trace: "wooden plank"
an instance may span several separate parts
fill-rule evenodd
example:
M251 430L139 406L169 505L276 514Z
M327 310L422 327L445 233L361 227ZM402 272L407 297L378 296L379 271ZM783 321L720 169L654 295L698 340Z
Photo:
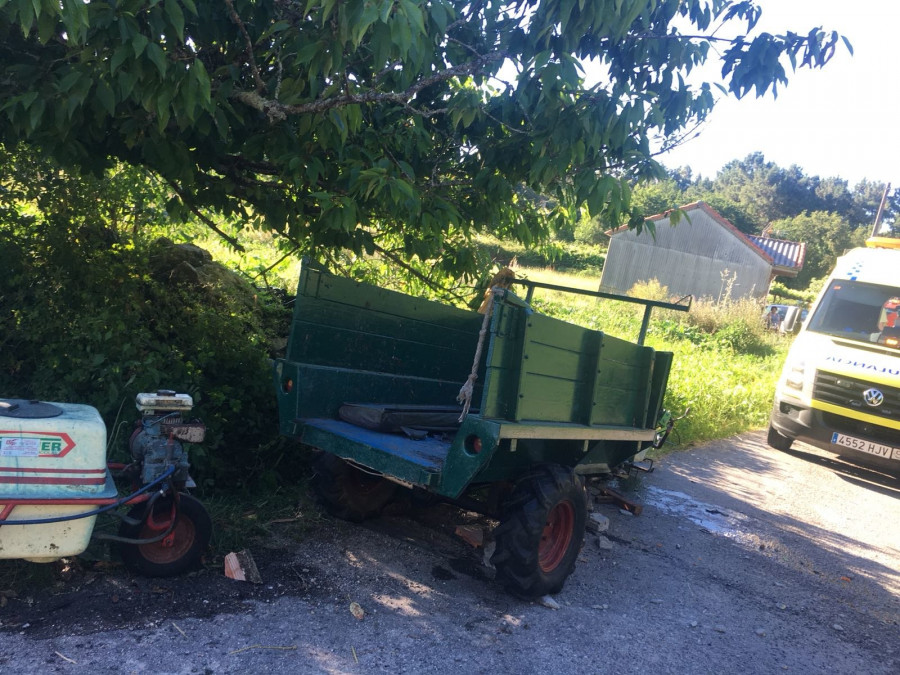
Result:
M484 379L484 391L481 401L481 415L487 419L513 419L517 405L522 357L522 337L524 330L524 310L520 307L502 303L495 306L495 312L491 322L491 334L486 356L486 365Z
M462 349L462 341L454 348L436 345L421 341L401 339L312 324L294 323L295 335L302 335L302 339L294 339L287 358L295 362L404 375L420 376L441 379L458 379L460 383L464 382L470 371L475 348L474 343Z
M647 404L647 417L646 415L644 426L649 427L655 427L657 421L663 405L664 394L666 390L673 357L672 352L655 352L651 384L651 392Z
M516 420L540 420L554 422L572 422L577 416L579 409L575 396L576 386L572 380L556 378L527 372L522 381L522 392L518 403Z
M296 338L302 339L303 334L296 324L304 322L356 331L367 334L380 335L462 349L459 342L471 341L473 350L482 318L477 313L371 286L350 280L332 276L310 267L303 267L294 308L291 342ZM288 344L288 354L297 347Z
M367 310L385 315L444 325L455 320L464 328L474 320L477 324L481 316L469 310L464 310L437 302L408 295L340 277L319 273L320 280L315 286L315 293L310 296L326 302L338 303L359 310Z
M580 352L584 349L585 334L591 332L589 329L546 316L532 313L526 320L526 326L528 335L527 342L552 346L564 350L569 350L573 352Z
M620 386L609 386L599 385L595 390L595 399L592 406L591 417L591 424L604 424L632 426L636 418L636 406L635 399L638 392L633 389L627 390Z
M643 390L645 386L640 383L641 369L639 362L639 355L648 349L608 335L604 335L597 365L597 375L594 383L589 420L591 424L617 424L633 426L636 420L635 413L637 408L636 399L638 392ZM643 423L643 414L639 418Z
M377 433L334 420L316 419L301 426L302 442L327 451L407 483L424 486L437 486L440 481L440 472L450 447L450 442L437 439L414 441L401 436Z
M585 383L590 381L593 367L593 357L589 336L593 331L540 315L532 314L527 317L523 330L522 364L520 369L515 413L511 416L513 420L540 419L557 422L571 422L584 421L585 398L590 394L585 389Z
M525 346L525 352L523 356L523 366L529 374L549 376L573 381L586 378L589 374L583 372L585 362L584 353L560 347L529 341Z
M632 423L636 426L644 427L647 426L647 415L648 405L652 392L652 380L654 356L654 350L651 348L645 348L638 353L639 373L635 373L636 383L638 386L635 397L635 417ZM655 426L655 420L650 423L651 428Z
M462 382L412 377L404 377L372 372L316 366L305 364L290 364L295 375L294 392L298 399L296 404L297 416L304 418L337 418L340 406L344 403L366 403L440 405L454 406ZM482 390L481 383L476 383L474 402L480 401Z
M455 308L444 306L439 308L448 311L444 317L433 315L428 322L417 316L404 316L393 313L382 312L370 307L357 307L347 304L314 298L300 298L300 312L295 312L294 321L332 326L343 329L373 334L400 337L413 336L418 339L430 341L442 346L452 346L460 339L477 340L477 335L481 322L481 315L471 312L466 312L464 317L457 315Z
M332 435L382 451L399 459L416 465L430 472L439 472L445 461L450 447L450 442L441 440L433 435L420 440L414 440L400 434L385 433L371 430L338 420L328 419L310 419L303 421L304 433L313 428L327 432ZM369 467L380 472L390 472L389 467L376 462ZM323 447L322 449L333 452L331 447ZM322 435L317 438L327 438Z
M293 362L440 380L458 380L460 387L469 375L482 317L478 314L330 275L310 266L305 266L301 273L286 359Z
M522 422L520 423L503 423L500 428L499 437L503 439L545 439L568 440L597 440L642 441L653 440L656 431L617 425L599 425L593 426L565 424L548 424L540 422Z

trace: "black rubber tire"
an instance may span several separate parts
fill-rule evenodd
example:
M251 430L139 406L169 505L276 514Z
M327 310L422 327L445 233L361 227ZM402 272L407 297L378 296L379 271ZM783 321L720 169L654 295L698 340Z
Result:
M161 542L149 544L119 544L120 555L126 567L139 574L151 577L169 577L179 575L196 567L209 544L212 532L211 518L201 502L189 495L183 493L178 495L178 502L173 545L169 548ZM135 525L123 522L119 530L119 536L137 539L149 539L161 533L152 529L144 521L147 502L133 506L128 515L143 522ZM154 505L154 512L163 515L171 508L171 498L164 498Z
M354 522L360 522L377 516L388 503L393 500L399 486L383 477L367 473L356 468L331 453L324 452L313 462L314 473L312 484L318 496L329 512L336 517Z
M504 505L500 524L495 531L496 549L491 560L497 572L497 579L515 594L525 598L534 598L559 592L573 569L583 542L587 515L587 496L582 478L567 468L551 465L526 476L518 481L511 495Z
M767 442L769 446L780 451L788 451L792 447L793 439L786 437L779 432L770 424L768 428L767 438Z

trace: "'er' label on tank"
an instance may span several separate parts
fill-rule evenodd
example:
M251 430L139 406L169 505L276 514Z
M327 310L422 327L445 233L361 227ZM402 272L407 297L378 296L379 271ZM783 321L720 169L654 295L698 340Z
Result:
M32 435L24 438L18 435L4 437L2 433L10 433L9 430L0 430L0 456L15 457L45 457L60 458L66 455L76 444L68 433L57 432L24 432Z

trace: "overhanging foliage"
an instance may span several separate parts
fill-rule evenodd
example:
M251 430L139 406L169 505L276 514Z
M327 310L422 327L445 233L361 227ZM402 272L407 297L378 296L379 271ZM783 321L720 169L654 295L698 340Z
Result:
M447 272L471 271L475 261L465 244L471 232L485 230L526 243L545 237L551 227L575 219L577 204L613 224L642 222L631 210L629 180L661 174L652 154L704 118L714 106L712 83L689 85L685 78L708 58L721 57L722 87L737 96L774 90L792 66L822 66L831 56L840 36L815 29L807 33L751 34L760 11L752 3L709 0L517 0L502 3L462 0L73 0L0 0L0 140L11 147L22 140L48 150L60 161L100 168L113 159L151 168L166 180L176 196L169 204L169 213L210 210L273 228L309 249L347 247L358 252L390 247L406 257L438 258ZM587 82L581 63L597 64L598 82ZM739 27L733 37L722 39L722 25Z

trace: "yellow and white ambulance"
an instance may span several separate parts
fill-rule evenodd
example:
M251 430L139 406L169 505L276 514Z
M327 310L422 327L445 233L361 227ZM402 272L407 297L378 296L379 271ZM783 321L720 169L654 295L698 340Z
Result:
M768 445L780 450L788 450L796 439L860 462L900 474L900 239L872 237L865 248L853 249L840 258L792 345L776 389L768 432Z

